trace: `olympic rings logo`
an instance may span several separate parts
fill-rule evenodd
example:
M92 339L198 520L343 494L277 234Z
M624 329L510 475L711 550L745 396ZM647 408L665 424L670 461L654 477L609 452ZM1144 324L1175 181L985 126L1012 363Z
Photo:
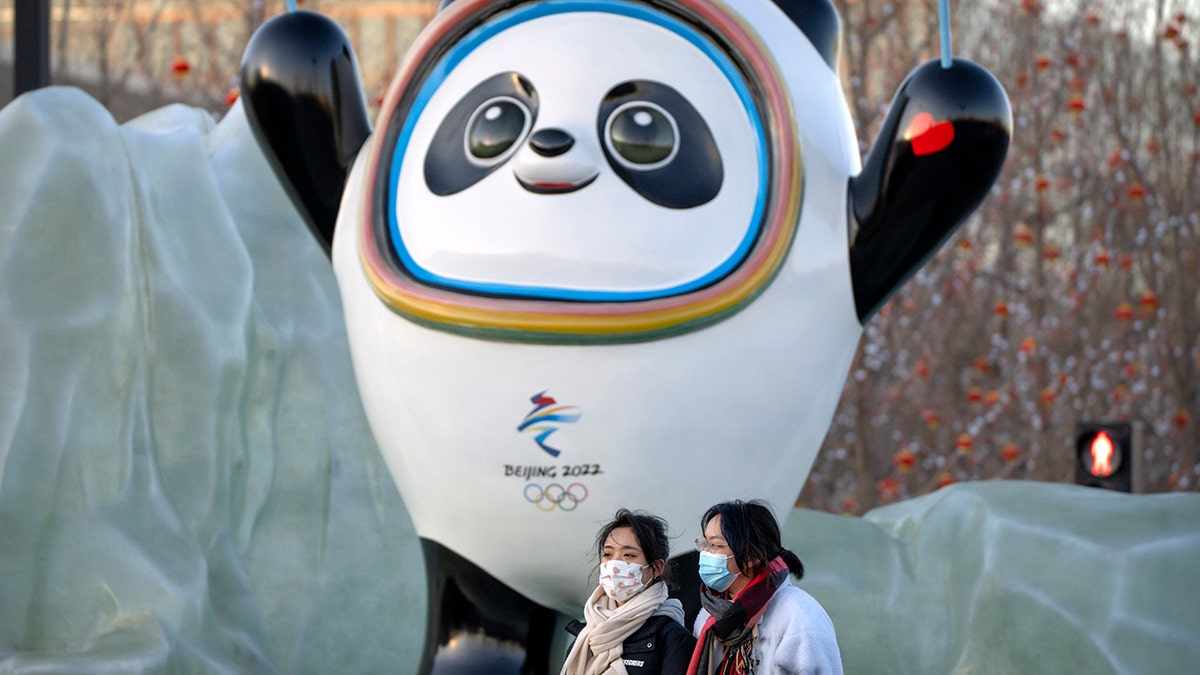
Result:
M557 483L551 483L543 487L536 483L528 483L524 489L524 496L526 500L534 504L540 511L549 512L557 508L567 512L575 510L581 502L587 499L589 493L587 488L581 483L576 482L565 487Z

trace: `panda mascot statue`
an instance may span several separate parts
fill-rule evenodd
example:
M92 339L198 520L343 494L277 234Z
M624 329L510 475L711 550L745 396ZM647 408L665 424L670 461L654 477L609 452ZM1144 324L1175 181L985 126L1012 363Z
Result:
M318 13L294 10L267 21L249 41L241 67L242 98L254 135L315 237L328 250L339 285L358 387L368 420L424 547L429 593L428 630L421 672L443 672L465 652L505 654L520 672L545 672L558 612L577 613L591 588L589 544L596 530L622 505L665 517L683 542L697 536L699 515L718 500L756 497L790 507L802 488L835 409L864 323L981 202L1001 170L1011 135L1011 109L1003 89L986 69L959 58L923 63L901 84L871 151L862 160L837 71L841 23L829 0L457 0L444 3L401 63L371 129L353 50L339 26ZM678 572L695 575L690 557Z

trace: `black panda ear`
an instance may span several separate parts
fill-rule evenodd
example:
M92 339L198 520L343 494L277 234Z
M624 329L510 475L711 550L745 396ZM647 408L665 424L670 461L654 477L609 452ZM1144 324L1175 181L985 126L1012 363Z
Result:
M1012 109L1003 88L990 72L969 60L955 58L948 69L935 59L916 68L901 85L860 173L849 181L851 227L850 268L858 318L864 323L941 245L978 206L996 181L1006 157L1012 131Z
M356 60L349 40L338 24L322 14L302 10L277 15L258 28L247 45L240 68L241 97L249 125L258 144L284 188L320 245L329 252L345 182L350 166L371 129Z
M836 10L830 0L774 0L775 3L805 35L821 55L830 68L837 73L841 29L840 20Z

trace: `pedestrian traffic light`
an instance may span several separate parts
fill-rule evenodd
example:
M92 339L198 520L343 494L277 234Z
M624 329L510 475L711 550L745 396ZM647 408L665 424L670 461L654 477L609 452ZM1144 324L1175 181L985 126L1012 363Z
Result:
M1140 425L1130 422L1081 422L1076 425L1075 444L1076 459L1075 476L1076 484L1129 492L1140 492L1140 481L1137 473Z

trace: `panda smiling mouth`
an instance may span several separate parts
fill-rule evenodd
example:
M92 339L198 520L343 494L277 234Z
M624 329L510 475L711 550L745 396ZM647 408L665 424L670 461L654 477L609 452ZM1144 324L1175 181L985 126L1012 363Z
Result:
M518 175L515 176L517 180L524 189L536 194L563 194L573 192L588 186L597 178L598 172L579 181L565 182L535 181L529 181L524 179Z

